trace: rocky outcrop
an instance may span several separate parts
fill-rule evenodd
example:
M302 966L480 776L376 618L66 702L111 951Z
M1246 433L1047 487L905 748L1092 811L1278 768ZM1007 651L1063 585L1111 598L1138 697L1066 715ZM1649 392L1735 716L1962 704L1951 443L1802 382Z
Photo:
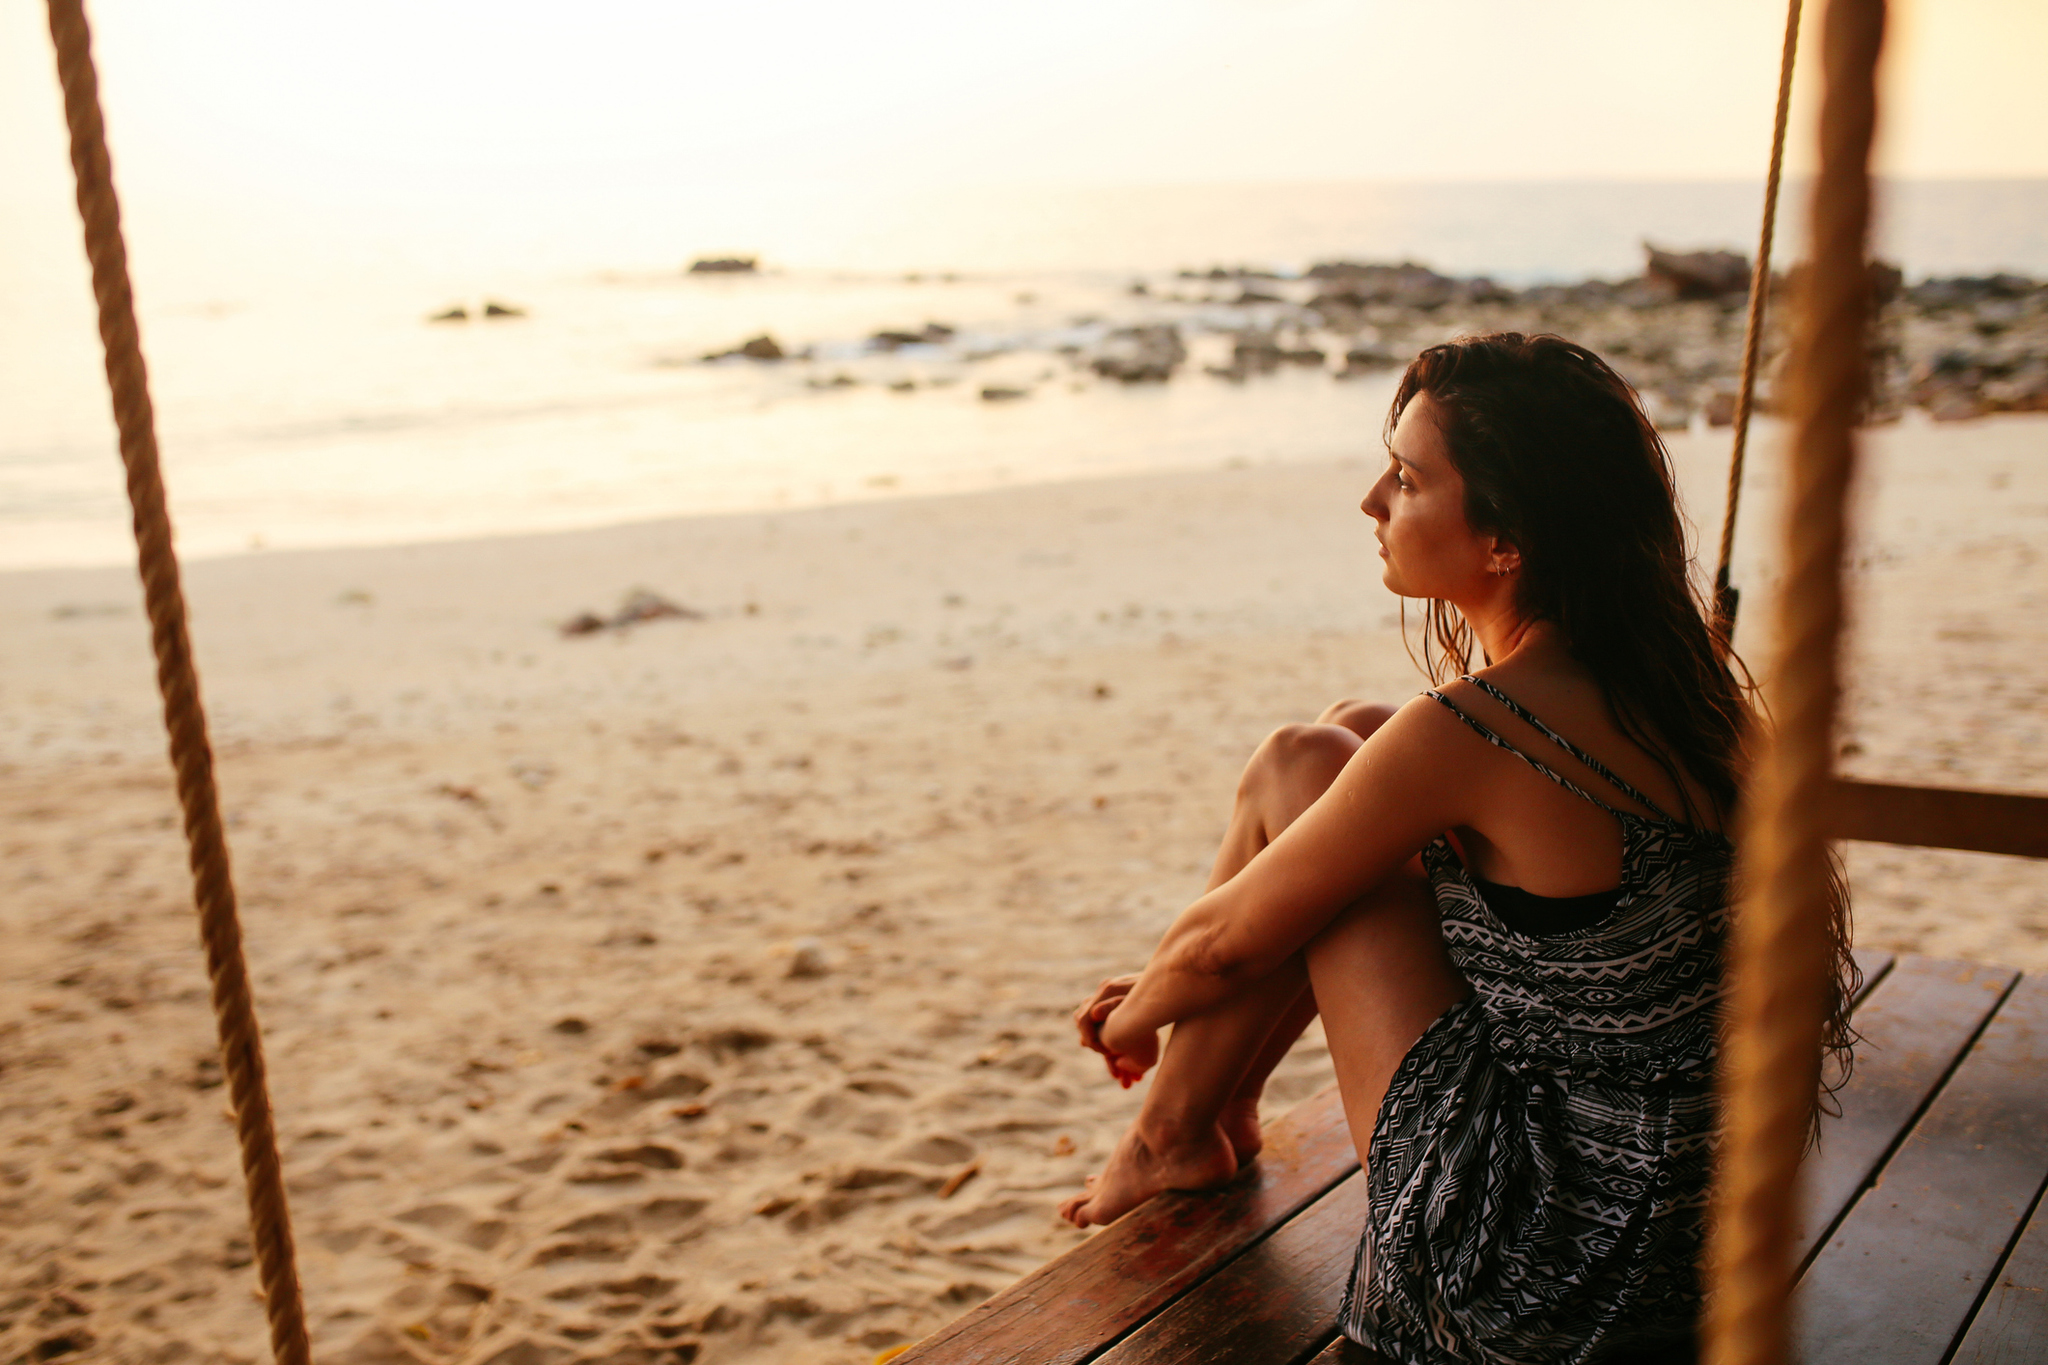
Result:
M1187 349L1178 326L1168 323L1122 328L1109 332L1089 366L1100 376L1127 384L1166 382L1187 358Z
M694 259L686 271L692 274L758 274L758 258L752 257L715 257Z
M764 333L746 341L739 346L725 351L706 354L702 359L708 363L734 358L741 358L760 361L778 361L786 358L786 353L772 335Z
M1445 275L1417 262L1322 261L1294 279L1241 267L1179 272L1185 279L1236 284L1236 292L1204 290L1205 298L1124 287L1144 321L1117 327L1099 315L1072 315L1056 334L960 337L947 323L875 331L864 340L867 352L888 355L915 347L945 348L904 358L966 366L1017 350L1045 349L1102 378L1132 385L1170 382L1190 360L1189 328L1204 334L1203 351L1227 339L1228 359L1203 366L1210 375L1243 384L1297 365L1351 381L1401 368L1425 347L1455 336L1507 330L1568 336L1604 357L1639 390L1650 419L1661 429L1727 425L1735 416L1749 264L1734 250L1669 251L1646 245L1644 272L1626 279L1544 283L1516 290L1488 278ZM1876 262L1871 271L1870 390L1865 420L1886 421L1915 405L1944 420L1994 413L2048 411L2048 284L2011 274L1926 280L1905 288L1896 267ZM1800 285L1797 266L1774 278L1754 405L1761 414L1780 410L1785 329ZM946 386L965 374L903 374L901 364L885 362L872 373L844 370L804 378L817 390L873 382L903 393ZM786 353L764 335L705 359L776 360ZM1011 401L1029 390L983 380L988 402ZM1256 325L1218 309L1257 306Z
M886 330L878 331L868 338L868 347L873 350L892 352L907 346L920 345L939 345L951 340L956 334L956 329L948 325L935 322L927 322L920 331Z
M1729 250L1707 250L1687 252L1666 251L1646 242L1644 246L1647 258L1646 278L1673 298L1681 300L1711 300L1746 295L1750 286L1751 266L1748 258Z
M1306 274L1320 286L1307 306L1330 325L1341 330L1352 330L1376 310L1435 312L1452 304L1482 304L1504 301L1513 295L1485 277L1462 279L1443 275L1413 262L1389 265L1337 261L1316 264Z

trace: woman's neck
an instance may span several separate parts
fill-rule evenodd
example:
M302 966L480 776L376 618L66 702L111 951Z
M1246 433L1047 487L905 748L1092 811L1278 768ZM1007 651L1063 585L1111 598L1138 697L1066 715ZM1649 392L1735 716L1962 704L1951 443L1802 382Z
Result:
M1499 664L1518 651L1554 640L1556 631L1549 621L1524 615L1509 602L1499 604L1496 610L1465 613L1488 664Z

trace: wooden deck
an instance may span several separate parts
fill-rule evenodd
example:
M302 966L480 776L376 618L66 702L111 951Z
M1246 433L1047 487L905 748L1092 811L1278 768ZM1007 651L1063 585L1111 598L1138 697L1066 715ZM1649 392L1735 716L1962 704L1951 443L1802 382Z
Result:
M2048 1213L2040 1205L2048 1174L2048 976L2022 978L2008 969L1908 956L1861 955L1867 985L1853 1017L1864 1038L1854 1075L1807 1168L1802 1219L1799 1358L1806 1365L2010 1365L2048 1361ZM1304 1102L1271 1129L1260 1161L1236 1184L1210 1194L1161 1196L897 1357L899 1365L1196 1365L1331 1365L1382 1360L1338 1338L1334 1321L1363 1223L1363 1184L1334 1089Z

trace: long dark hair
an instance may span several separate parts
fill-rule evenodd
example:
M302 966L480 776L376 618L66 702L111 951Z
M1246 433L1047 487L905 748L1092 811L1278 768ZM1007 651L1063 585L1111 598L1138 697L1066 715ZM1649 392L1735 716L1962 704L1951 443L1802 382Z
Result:
M1466 482L1466 520L1479 533L1497 536L1521 552L1516 599L1526 616L1555 624L1571 653L1599 682L1617 727L1658 762L1681 793L1686 819L1701 822L1684 777L1703 788L1717 823L1729 824L1739 803L1756 726L1755 687L1710 608L1693 563L1668 452L1632 386L1591 351L1557 336L1503 333L1459 339L1425 349L1406 369L1387 419L1387 438L1417 395L1429 394L1452 463ZM1852 1034L1847 1011L1860 982L1849 948L1848 902L1837 875L1831 928L1836 968L1824 1042L1834 1064L1830 1092L1846 1077ZM1470 625L1449 602L1429 601L1420 664L1437 684L1471 670L1474 638Z

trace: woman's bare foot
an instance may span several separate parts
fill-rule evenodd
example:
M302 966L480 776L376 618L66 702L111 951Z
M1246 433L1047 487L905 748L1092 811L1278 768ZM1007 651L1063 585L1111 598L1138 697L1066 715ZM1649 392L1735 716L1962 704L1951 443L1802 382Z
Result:
M1259 1116L1259 1101L1257 1096L1246 1098L1239 1096L1227 1101L1218 1119L1219 1125L1233 1150L1237 1163L1241 1167L1251 1162L1263 1148L1263 1136Z
M1059 1215L1077 1227L1109 1223L1159 1193L1176 1189L1202 1189L1226 1182L1235 1175L1239 1166L1232 1142L1219 1122L1200 1132L1148 1141L1135 1122L1123 1135L1101 1175L1088 1177L1088 1192L1063 1202Z

